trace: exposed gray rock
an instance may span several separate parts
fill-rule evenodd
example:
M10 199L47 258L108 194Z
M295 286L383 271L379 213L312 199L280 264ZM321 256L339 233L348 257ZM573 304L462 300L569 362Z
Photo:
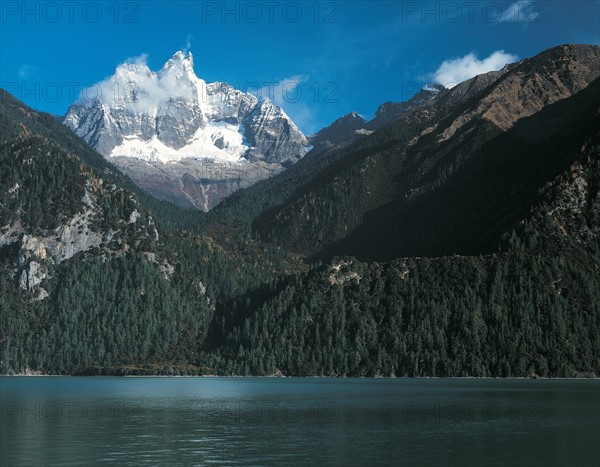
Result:
M131 224L136 223L139 218L141 217L138 211L136 210L135 210L131 212L128 223Z
M342 286L349 282L356 284L358 284L362 278L357 272L352 270L353 261L345 261L343 260L337 263L333 263L330 268L328 279L329 285L340 285Z
M157 138L168 146L177 149L184 147L197 130L204 125L203 117L199 102L196 99L189 102L181 98L170 99L161 106L156 117L156 123L155 134Z
M309 144L305 137L284 112L281 108L275 106L268 102L259 103L243 122L246 130L245 135L252 146L245 155L251 160L259 159L271 163L295 163L305 155L304 147Z
M31 261L26 269L24 269L22 273L19 281L19 285L21 289L26 290L33 292L38 284L39 285L47 276L47 271L36 261Z
M72 257L78 253L100 245L104 239L102 233L90 230L89 226L88 219L80 215L76 215L69 223L58 228L56 232L57 236L44 239L47 243L46 247L52 257L61 262ZM108 243L112 238L112 234L108 234L105 239Z
M116 232L110 231L105 233L93 231L91 227L91 219L101 210L89 190L89 184L82 198L82 211L73 216L70 220L52 231L45 232L41 235L32 235L26 232L19 222L4 228L0 234L0 245L19 242L20 246L18 254L15 260L16 271L18 275L19 286L32 294L32 300L43 300L48 294L39 287L43 280L49 277L49 265L57 264L71 258L77 254L111 241ZM134 210L130 216L138 219L140 215Z
M181 206L195 208L207 211L211 209L222 200L234 192L281 172L283 168L279 163L270 164L260 160L254 162L242 160L235 164L208 160L185 159L167 164L157 161L143 161L135 158L117 157L111 160L118 168L131 177L136 184L151 194L159 198L168 200Z

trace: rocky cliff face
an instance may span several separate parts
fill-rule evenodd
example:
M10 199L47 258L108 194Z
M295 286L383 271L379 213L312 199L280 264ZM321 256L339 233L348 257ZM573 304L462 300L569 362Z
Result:
M29 292L33 300L41 300L47 297L47 291L40 286L44 279L51 277L53 266L61 263L80 253L88 251L93 248L100 248L104 256L122 255L131 248L123 234L124 229L133 223L134 237L136 246L151 234L158 242L158 233L150 216L143 216L134 208L129 213L129 217L118 222L115 229L98 229L98 220L104 216L103 210L97 199L103 196L104 192L119 192L118 196L126 194L113 185L104 187L101 178L87 183L84 195L81 200L81 208L74 216L53 229L44 229L34 232L20 221L5 226L0 229L0 247L7 245L17 246L18 250L13 265L13 273L18 282L20 288ZM133 206L138 202L130 196L127 203Z
M128 63L119 66L113 76L97 85L98 97L91 101L80 101L69 108L64 120L65 124L126 173L140 186L156 196L168 199L180 205L208 210L234 191L278 172L301 159L305 154L308 141L281 108L235 89L225 83L207 83L195 76L192 55L178 52L156 74L143 63Z

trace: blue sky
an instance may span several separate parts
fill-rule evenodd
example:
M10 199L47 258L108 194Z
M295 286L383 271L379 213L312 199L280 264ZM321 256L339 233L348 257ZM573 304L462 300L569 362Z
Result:
M596 0L582 1L459 1L451 2L395 1L273 2L189 1L83 2L0 2L0 85L34 108L62 115L85 86L102 80L113 73L116 66L129 58L147 54L147 64L155 71L178 50L190 49L193 53L196 74L207 81L224 81L241 89L272 88L274 101L282 106L306 134L310 134L346 113L355 110L369 119L382 102L406 100L423 84L436 78L444 80L461 79L490 67L500 67L506 61L532 56L545 49L563 43L592 43L600 46L600 2Z

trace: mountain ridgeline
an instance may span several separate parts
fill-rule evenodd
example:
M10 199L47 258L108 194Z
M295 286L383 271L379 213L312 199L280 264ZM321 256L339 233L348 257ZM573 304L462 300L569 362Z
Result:
M358 144L342 148L330 156L335 162L311 181L297 185L292 196L256 217L254 226L264 239L318 258L340 255L352 255L367 260L389 260L402 256L420 256L488 253L494 251L501 235L525 215L535 201L540 185L568 168L579 148L594 130L594 116L600 106L598 48L591 47L562 48L510 67L502 73L493 72L495 80L473 94L464 92L464 88L478 87L478 77L444 92L386 128L367 137Z
M446 89L435 86L406 103L383 105L370 123L353 113L309 138L314 150L274 176L237 191L208 212L184 209L152 198L54 117L36 112L0 90L0 371L72 374L218 374L366 376L579 376L600 374L600 47L566 44ZM106 127L97 134L107 138Z

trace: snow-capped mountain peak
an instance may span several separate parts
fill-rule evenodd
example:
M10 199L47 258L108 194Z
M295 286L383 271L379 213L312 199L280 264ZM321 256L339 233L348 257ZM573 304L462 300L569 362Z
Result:
M167 61L159 72L158 75L165 75L171 73L175 74L179 78L187 78L191 80L199 80L194 71L194 67L193 56L191 52L188 52L187 56L181 51L179 51L174 54L172 58Z
M188 51L187 55L182 51L178 51L164 64L163 69L167 69L179 64L190 65L193 69L193 55L191 51Z
M139 175L130 169L132 164L128 159L136 159L155 166L160 173L174 169L163 166L173 164L185 164L188 171L191 160L227 165L236 164L240 166L261 163L260 175L254 175L253 181L263 178L302 158L309 144L306 138L281 108L268 101L260 101L253 95L237 90L225 83L207 83L195 74L192 54L178 51L156 72L152 71L142 59L119 65L112 76L97 84L100 91L96 99L88 102L77 102L68 109L64 122L102 154L118 165L136 181ZM215 203L205 199L200 202L192 201L192 204L206 209Z

